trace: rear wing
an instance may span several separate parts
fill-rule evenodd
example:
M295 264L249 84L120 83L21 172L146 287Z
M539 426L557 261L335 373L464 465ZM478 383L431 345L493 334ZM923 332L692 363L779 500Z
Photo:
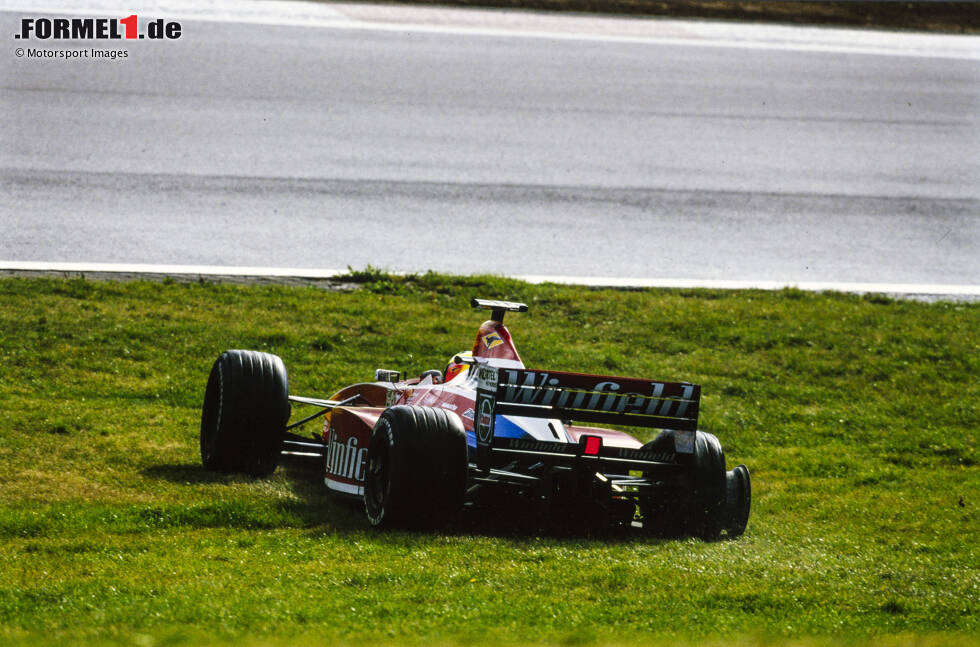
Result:
M678 430L677 441L677 453L692 453L700 406L700 385L554 371L500 368L477 364L476 432L477 448L477 468L488 470L494 445L511 445L506 439L494 439L495 415L509 415ZM618 456L621 460L632 456L642 463L646 453L634 450L603 451L599 436L586 436L581 448L565 443L534 443L535 448L549 454L566 455L570 453L600 458Z
M471 301L471 307L478 308L488 309L492 310L491 320L503 323L504 313L508 311L523 313L528 312L528 306L522 303L474 298Z

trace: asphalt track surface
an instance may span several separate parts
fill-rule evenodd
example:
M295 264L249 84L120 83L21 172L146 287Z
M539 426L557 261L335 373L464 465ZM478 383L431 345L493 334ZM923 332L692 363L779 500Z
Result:
M651 21L623 37L585 22L572 29L538 16L545 34L509 34L507 25L521 20L503 12L462 14L481 31L405 26L425 14L399 14L345 25L356 6L331 23L308 26L182 19L183 37L172 42L31 42L29 47L126 49L127 59L72 61L14 57L20 17L46 15L32 10L0 12L0 34L11 34L0 64L0 260L184 264L310 268L381 267L401 271L612 277L914 283L980 285L980 51L973 40L957 40L958 52L904 50L900 40L887 52L807 47L805 39L774 47L692 39L685 23Z

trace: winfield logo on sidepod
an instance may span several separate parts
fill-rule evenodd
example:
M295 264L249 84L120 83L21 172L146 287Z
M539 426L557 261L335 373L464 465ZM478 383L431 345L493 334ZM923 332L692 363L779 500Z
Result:
M367 447L359 447L359 439L355 436L351 436L344 442L339 441L335 430L331 430L327 453L326 470L327 475L336 478L359 482L364 481L366 467Z

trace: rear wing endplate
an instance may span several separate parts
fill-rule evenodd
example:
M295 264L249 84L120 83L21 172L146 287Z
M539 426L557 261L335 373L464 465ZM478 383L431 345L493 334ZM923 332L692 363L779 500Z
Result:
M557 419L581 422L612 424L693 432L697 429L700 400L700 385L554 371L500 368L477 364L476 432L478 469L488 470L494 439L495 415L507 415Z

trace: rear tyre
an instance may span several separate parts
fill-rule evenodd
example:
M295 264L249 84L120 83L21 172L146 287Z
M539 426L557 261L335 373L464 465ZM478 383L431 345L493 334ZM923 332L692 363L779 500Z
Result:
M206 469L229 473L235 472L264 477L274 471L278 463L290 410L288 398L288 379L284 364L278 356L262 352L245 350L229 350L221 354L213 364L206 388L201 420L200 445L202 464Z
M718 539L724 526L725 518L726 484L725 457L718 439L712 434L696 431L693 502L688 519L688 526L691 534L706 540Z
M718 539L725 525L727 486L724 454L716 436L697 430L695 438L694 455L690 471L680 476L667 478L659 483L653 496L641 503L644 526L653 532L668 537L695 536L708 540ZM656 439L643 446L642 450L662 453L675 453L675 431L667 430L658 435Z
M381 528L398 527L432 529L445 526L462 508L466 487L468 463L465 431L459 416L445 409L402 405L386 409L373 429L367 457L368 463L364 492L365 512L370 525Z

